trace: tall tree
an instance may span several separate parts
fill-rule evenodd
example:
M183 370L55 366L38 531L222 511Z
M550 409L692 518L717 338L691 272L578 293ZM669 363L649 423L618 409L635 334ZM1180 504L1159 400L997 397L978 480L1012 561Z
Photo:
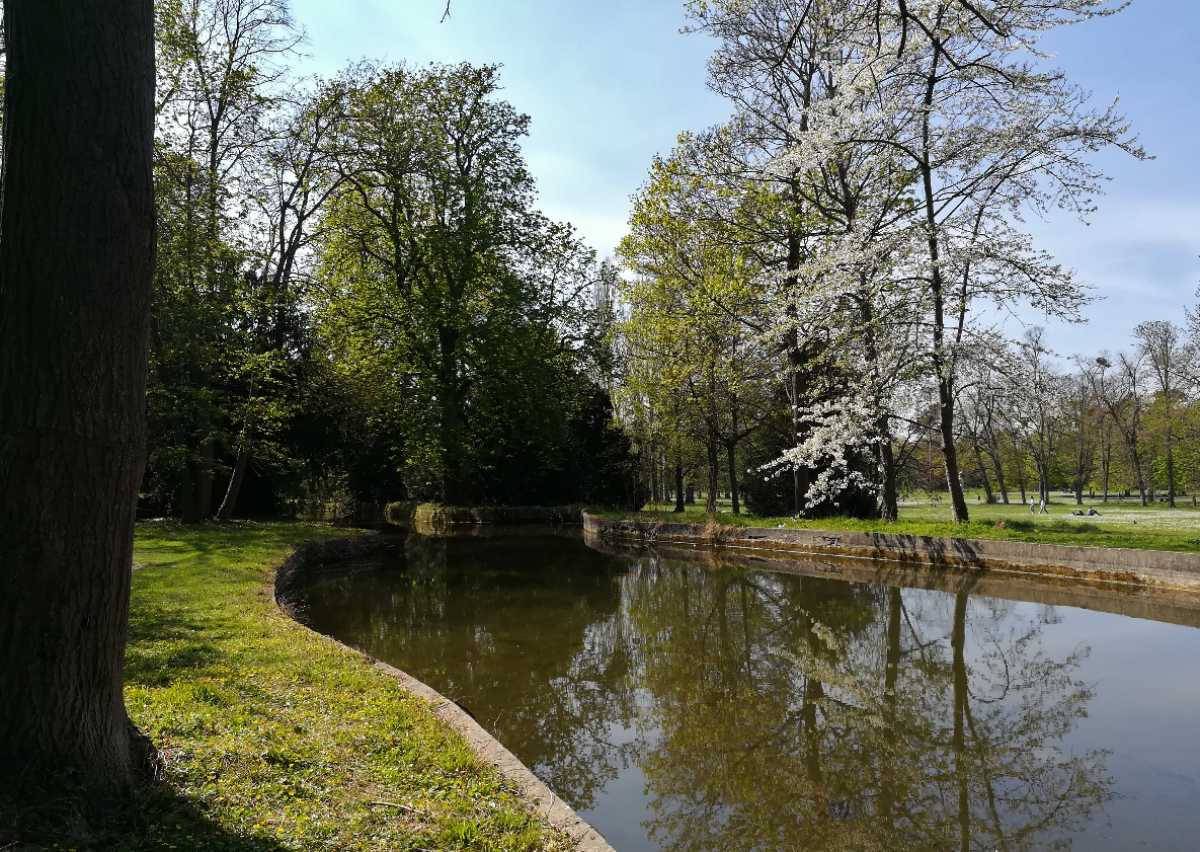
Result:
M303 323L297 318L312 245L319 235L318 219L325 205L340 186L328 147L340 116L341 94L336 86L318 91L293 103L277 136L265 146L263 175L253 197L265 238L250 257L255 267L246 273L245 330L249 339L248 354L241 363L246 389L231 417L236 432L233 466L216 517L225 521L234 515L241 489L258 441L269 437L286 411L287 361L295 358Z
M144 459L144 405L149 301L154 252L152 149L154 113L154 12L152 0L7 0L4 11L8 48L3 211L0 220L0 494L0 691L8 700L0 721L0 794L29 795L37 779L71 779L105 797L129 789L150 753L143 739L132 736L122 697L135 502Z
M1167 499L1170 507L1175 509L1177 489L1176 462L1177 424L1182 402L1181 390L1186 380L1188 356L1180 329L1169 321L1150 321L1139 324L1134 331L1142 354L1149 363L1154 382L1155 399L1154 408L1160 422L1167 484Z
M635 197L629 232L619 248L628 269L638 277L626 283L624 293L630 313L623 327L630 393L672 408L671 397L681 397L690 416L678 422L705 451L707 512L716 513L722 450L725 456L730 492L736 505L739 486L736 463L738 445L759 426L773 364L758 339L764 326L757 315L761 296L755 280L760 270L751 256L741 249L730 223L738 214L718 208L738 208L738 196L692 167L703 158L703 143L688 136L669 159L655 159L647 185Z
M1139 157L1146 156L1129 136L1127 123L1112 109L1095 112L1087 106L1087 97L1060 72L1043 70L1015 56L1014 47L1033 44L1046 30L1110 13L1116 8L1103 0L1062 0L1006 3L991 18L956 2L941 0L919 7L902 4L896 63L884 73L885 84L878 89L885 106L862 127L850 132L851 137L876 142L881 136L909 158L916 177L920 236L926 251L919 273L927 289L930 367L938 386L940 428L947 475L956 521L968 520L954 440L957 393L957 364L969 339L968 316L980 299L1003 305L1025 300L1050 316L1075 318L1086 296L1070 272L1033 247L1028 235L1013 226L1024 208L1045 209L1054 205L1084 215L1090 208L1103 176L1086 158L1089 153L1112 145Z
M1095 369L1089 372L1094 396L1119 434L1124 444L1130 471L1136 483L1142 506L1148 505L1149 495L1143 441L1143 429L1146 407L1145 391L1146 373L1144 356L1119 353L1115 364L1106 355L1095 359Z
M1012 393L1020 411L1012 418L1016 428L1016 433L1032 460L1038 477L1040 502L1044 505L1050 502L1050 486L1051 474L1062 431L1061 412L1066 406L1062 377L1053 370L1050 360L1051 354L1044 341L1044 331L1040 326L1028 329L1024 338L1017 346L1017 369L1013 377L1018 384Z
M465 65L352 69L345 77L344 115L332 147L341 183L322 221L319 318L323 336L349 356L388 361L396 384L408 389L413 492L456 505L480 500L511 501L533 484L532 469L552 471L565 420L571 416L582 360L597 348L590 342L595 317L586 299L600 276L594 257L568 226L550 221L534 208L535 186L520 149L530 119L499 98L499 69Z
M243 266L260 222L254 215L251 191L270 143L282 132L275 118L282 101L287 59L292 56L302 36L291 18L287 0L163 0L158 9L160 71L158 91L159 182L168 184L180 221L172 225L164 260L179 259L160 275L155 320L173 300L194 303L191 313L207 315L180 341L187 377L169 384L195 387L187 441L186 493L181 494L185 518L198 521L214 512L214 485L220 440L229 430L238 432L235 451L244 460L244 440L236 410L253 409L263 358L245 330L244 307L256 294L257 278L245 276Z

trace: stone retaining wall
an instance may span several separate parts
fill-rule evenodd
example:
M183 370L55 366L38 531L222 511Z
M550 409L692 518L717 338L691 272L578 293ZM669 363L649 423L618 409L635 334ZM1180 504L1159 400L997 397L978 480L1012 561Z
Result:
M1154 587L1200 593L1200 554L1159 551L1051 545L1012 541L952 539L885 533L870 533L718 526L624 519L615 520L584 513L585 533L607 539L746 550L767 553L790 553L858 558L915 565L938 566L1076 579L1138 587Z

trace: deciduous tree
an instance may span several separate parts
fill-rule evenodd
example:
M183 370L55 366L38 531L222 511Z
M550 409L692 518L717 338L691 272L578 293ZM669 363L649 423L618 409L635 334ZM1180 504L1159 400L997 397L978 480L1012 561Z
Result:
M145 453L144 395L154 238L152 151L154 111L154 12L151 0L118 0L106 3L59 0L6 0L4 8L7 41L6 142L0 242L0 494L0 692L7 700L0 722L0 794L27 801L75 782L98 796L96 804L128 791L149 764L153 749L131 729L122 694L135 504ZM16 812L0 805L5 818Z

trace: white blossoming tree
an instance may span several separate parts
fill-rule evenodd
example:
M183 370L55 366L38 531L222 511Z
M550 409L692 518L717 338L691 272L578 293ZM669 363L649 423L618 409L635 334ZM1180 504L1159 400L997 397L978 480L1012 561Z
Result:
M960 362L978 335L976 316L985 306L1007 311L1023 306L1050 317L1075 320L1087 299L1086 289L1050 255L1038 249L1023 226L1024 216L1059 208L1086 217L1104 180L1089 155L1111 146L1145 157L1115 106L1094 110L1087 94L1047 66L1037 42L1048 30L1116 13L1121 5L1097 0L1012 0L1002 3L966 3L953 0L884 4L876 0L838 0L828 3L721 0L691 4L695 21L722 42L711 65L714 87L735 100L742 125L758 133L763 178L785 184L796 202L799 223L812 213L828 225L808 228L787 244L787 279L794 289L846 294L854 278L887 262L887 283L907 293L924 367L936 386L942 451L956 521L968 520L956 444ZM858 208L847 218L845 201L858 201L861 186L886 214L860 229ZM860 236L833 247L837 275L828 270L831 237L840 233ZM900 189L891 204L879 181L891 175ZM815 258L827 271L805 266Z

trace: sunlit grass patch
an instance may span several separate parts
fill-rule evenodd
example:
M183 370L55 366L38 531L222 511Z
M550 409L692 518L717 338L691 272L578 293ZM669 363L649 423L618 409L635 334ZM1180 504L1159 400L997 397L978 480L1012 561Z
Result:
M466 743L437 719L431 710L365 661L295 624L275 608L270 588L271 572L297 544L310 539L346 535L328 528L295 524L238 524L190 528L155 522L138 529L125 695L133 720L155 741L167 763L167 783L140 805L140 811L109 844L124 849L467 849L524 850L563 847L567 844L528 811L492 768L481 763Z

